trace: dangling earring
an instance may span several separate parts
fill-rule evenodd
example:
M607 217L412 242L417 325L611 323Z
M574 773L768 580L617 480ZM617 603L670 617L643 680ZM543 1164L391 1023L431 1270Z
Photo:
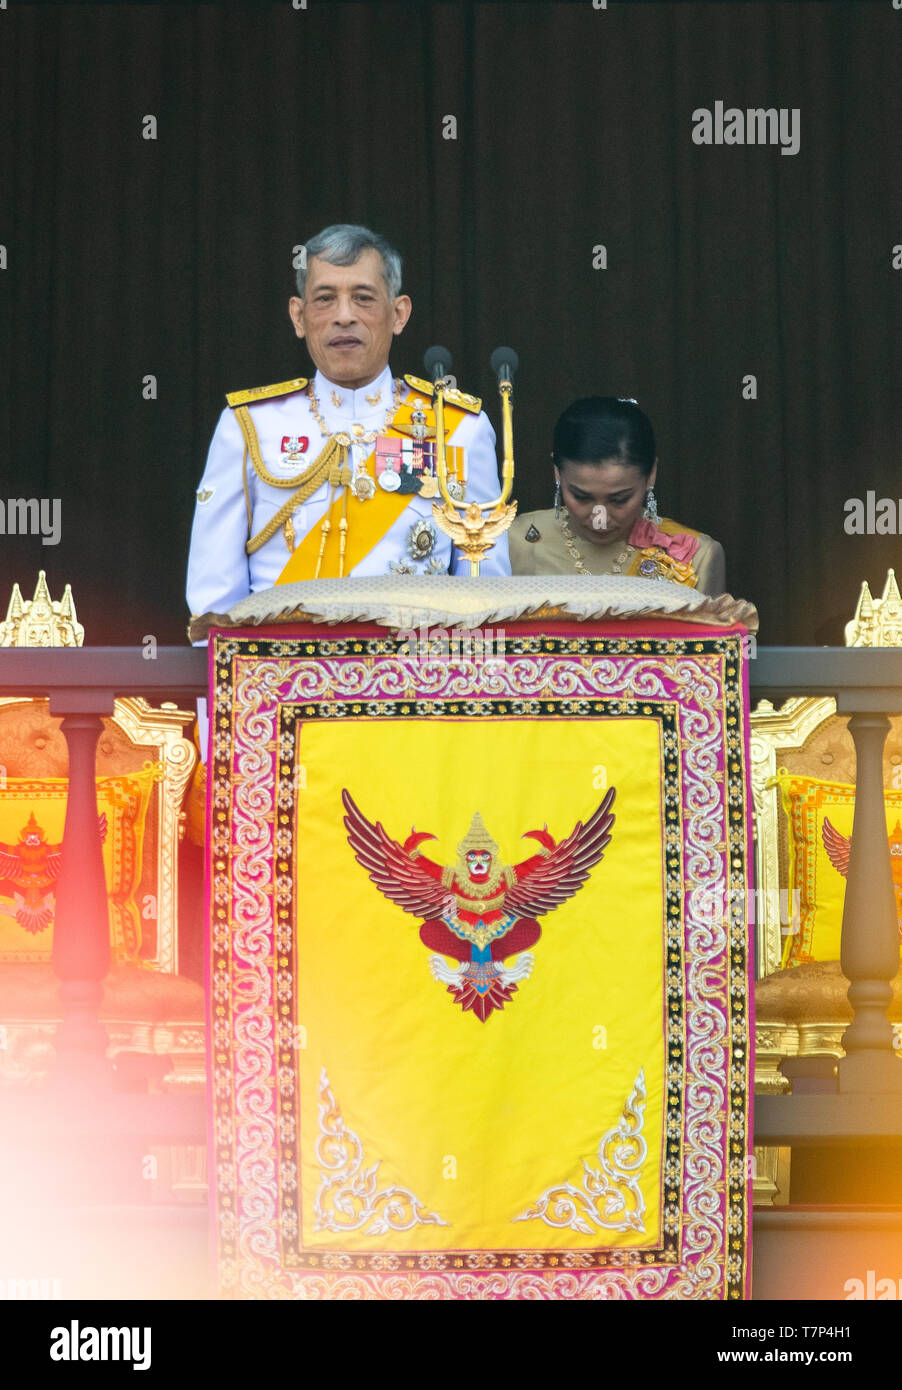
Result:
M645 508L643 514L644 519L648 520L657 525L660 519L657 509L657 504L653 488L649 488L646 497Z
M556 519L559 519L561 514L561 488L560 481L558 478L555 483L554 498L554 515Z

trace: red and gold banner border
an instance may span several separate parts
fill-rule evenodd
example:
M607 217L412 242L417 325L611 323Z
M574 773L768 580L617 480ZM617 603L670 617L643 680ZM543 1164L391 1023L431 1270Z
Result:
M740 906L720 929L700 904L714 893L736 904L748 888L750 846L747 694L740 632L682 636L624 634L623 623L577 635L565 624L553 633L514 629L501 657L456 663L401 655L407 644L369 628L329 637L319 628L216 634L210 646L214 712L209 793L211 1114L220 1274L224 1295L234 1297L740 1298L748 1292L750 931ZM292 1093L296 1078L292 1048L293 816L286 793L295 765L294 731L301 720L333 718L420 719L440 715L538 718L652 715L663 721L665 756L668 1008L666 1025L671 1079L663 1216L666 1235L660 1250L426 1252L324 1256L290 1269L284 1261L287 1210L278 1171L286 1159L277 1137L286 1117L274 1098ZM723 815L722 836L712 850L711 823ZM710 787L723 786L722 800L712 806Z

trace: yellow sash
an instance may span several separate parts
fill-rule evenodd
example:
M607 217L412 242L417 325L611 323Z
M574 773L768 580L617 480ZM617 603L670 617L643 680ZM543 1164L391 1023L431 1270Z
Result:
M296 547L275 583L282 584L317 578L335 578L348 575L378 544L410 502L414 494L389 493L377 486L375 496L362 502L347 486L339 489L322 521L310 529ZM414 395L396 411L390 426L379 433L409 440ZM467 412L445 403L446 439L450 436ZM426 415L428 428L435 430L434 415L427 402L422 407ZM343 564L341 553L342 521L346 522ZM366 463L373 477L375 454L371 454Z
M642 562L649 559L655 562L658 576L691 588L697 587L698 576L691 563L675 561L662 547L648 547L637 551L626 571L626 575L639 575ZM701 535L698 531L662 517L656 524L659 530L670 536L684 533L694 536Z

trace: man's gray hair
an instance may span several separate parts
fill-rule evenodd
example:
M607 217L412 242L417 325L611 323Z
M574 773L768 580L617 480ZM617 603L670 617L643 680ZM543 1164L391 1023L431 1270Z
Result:
M299 296L303 299L305 294L307 271L307 264L311 258L316 257L332 265L345 266L354 264L365 250L372 248L380 254L383 265L383 272L389 296L393 301L400 294L402 262L400 254L381 236L362 226L350 224L335 224L323 230L306 243L304 262L297 270L297 284Z

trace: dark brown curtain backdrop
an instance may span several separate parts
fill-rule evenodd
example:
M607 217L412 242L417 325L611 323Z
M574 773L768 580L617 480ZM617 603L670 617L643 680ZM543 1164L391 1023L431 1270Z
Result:
M497 398L487 359L498 342L510 342L522 356L516 401L517 494L523 509L549 505L549 440L556 414L578 394L636 395L659 434L661 509L724 542L730 590L759 604L766 643L838 641L863 577L877 587L902 554L898 536L846 536L844 500L867 493L902 498L899 314L902 272L892 268L893 246L902 243L902 13L884 2L697 4L485 3L252 5L35 5L13 0L0 14L0 298L0 496L61 499L61 543L0 535L0 603L16 578L28 593L43 566L56 597L70 580L89 643L184 640L184 567L196 485L224 392L307 373L307 356L287 323L292 248L333 220L363 221L400 247L415 314L392 359L396 371L419 371L423 349L435 339L452 348L459 385L484 396L497 426ZM696 146L691 139L693 109L726 106L800 108L801 152L782 156L779 147ZM757 400L742 399L742 378L757 377ZM157 139L141 138L146 115L157 119ZM444 117L456 117L457 139L443 139ZM142 398L145 377L157 378L157 399ZM595 246L607 248L607 269L593 268Z

